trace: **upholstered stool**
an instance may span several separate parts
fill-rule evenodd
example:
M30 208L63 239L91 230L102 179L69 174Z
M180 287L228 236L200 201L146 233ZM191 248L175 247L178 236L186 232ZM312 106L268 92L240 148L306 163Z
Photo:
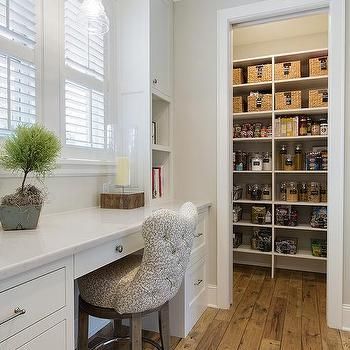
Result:
M106 345L122 341L131 341L132 350L142 350L142 341L148 342L158 349L163 350L170 350L169 315L169 302L177 293L181 285L189 260L198 217L196 208L193 204L188 202L183 205L178 212L162 209L156 211L149 217L145 221L142 228L142 234L145 244L144 252L142 258L133 254L82 277L78 281L80 293L79 308L78 350L88 350L88 315L106 319L114 320L114 338L95 347L94 350L101 349ZM142 316L157 311L159 315L159 325L161 345L149 339L142 339ZM131 337L120 337L121 319L130 319Z

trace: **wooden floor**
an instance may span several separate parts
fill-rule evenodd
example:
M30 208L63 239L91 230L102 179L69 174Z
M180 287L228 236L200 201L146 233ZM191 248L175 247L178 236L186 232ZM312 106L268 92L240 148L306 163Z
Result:
M172 350L275 350L279 349L288 350L308 349L313 350L340 349L350 350L350 333L340 331L328 328L325 320L326 306L326 283L325 276L320 274L281 270L277 270L275 279L271 279L268 269L236 265L234 269L233 305L229 310L207 309L186 339L179 340L177 337L172 339ZM159 338L158 334L148 332L147 336L152 337L155 341ZM129 349L124 346L119 346L114 349ZM145 345L144 349L151 350L151 346Z

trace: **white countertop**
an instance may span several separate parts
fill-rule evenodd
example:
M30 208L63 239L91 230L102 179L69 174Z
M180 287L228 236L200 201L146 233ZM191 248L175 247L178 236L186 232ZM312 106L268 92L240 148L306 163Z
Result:
M90 208L41 216L37 230L13 231L3 231L0 227L0 280L4 279L65 257L114 239L139 231L144 220L148 216L156 209L165 208L177 210L183 202L171 201L157 204L151 207L146 207L130 210L122 210ZM211 203L198 200L195 204L199 210L209 207Z

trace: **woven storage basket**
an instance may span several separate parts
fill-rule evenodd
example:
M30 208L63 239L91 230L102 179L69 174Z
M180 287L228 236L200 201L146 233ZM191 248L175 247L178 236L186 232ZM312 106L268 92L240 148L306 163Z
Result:
M272 110L272 94L256 94L248 96L248 112L263 111L268 111Z
M275 80L280 80L291 79L300 78L301 76L300 61L292 61L290 62L276 63L275 66Z
M243 111L243 97L241 96L235 96L237 97L233 97L233 112L236 113L242 113Z
M288 91L286 92L279 92L275 93L275 109L277 110L292 109L300 109L301 107L301 91Z
M259 64L261 65L248 66L248 77L247 82L250 83L254 83L267 81L271 81L272 79L272 64Z
M328 89L319 89L315 90L309 90L309 106L310 108L323 107L327 107L328 105Z
M318 76L327 75L328 73L328 56L322 56L324 57L313 58L309 59L309 76Z
M233 68L233 85L237 85L242 84L244 83L243 70L242 68Z

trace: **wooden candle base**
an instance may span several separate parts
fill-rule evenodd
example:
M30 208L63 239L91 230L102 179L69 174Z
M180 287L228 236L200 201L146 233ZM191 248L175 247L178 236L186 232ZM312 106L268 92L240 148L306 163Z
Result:
M145 206L144 199L144 192L139 192L137 193L101 193L100 200L100 204L101 208L110 209L133 209Z

